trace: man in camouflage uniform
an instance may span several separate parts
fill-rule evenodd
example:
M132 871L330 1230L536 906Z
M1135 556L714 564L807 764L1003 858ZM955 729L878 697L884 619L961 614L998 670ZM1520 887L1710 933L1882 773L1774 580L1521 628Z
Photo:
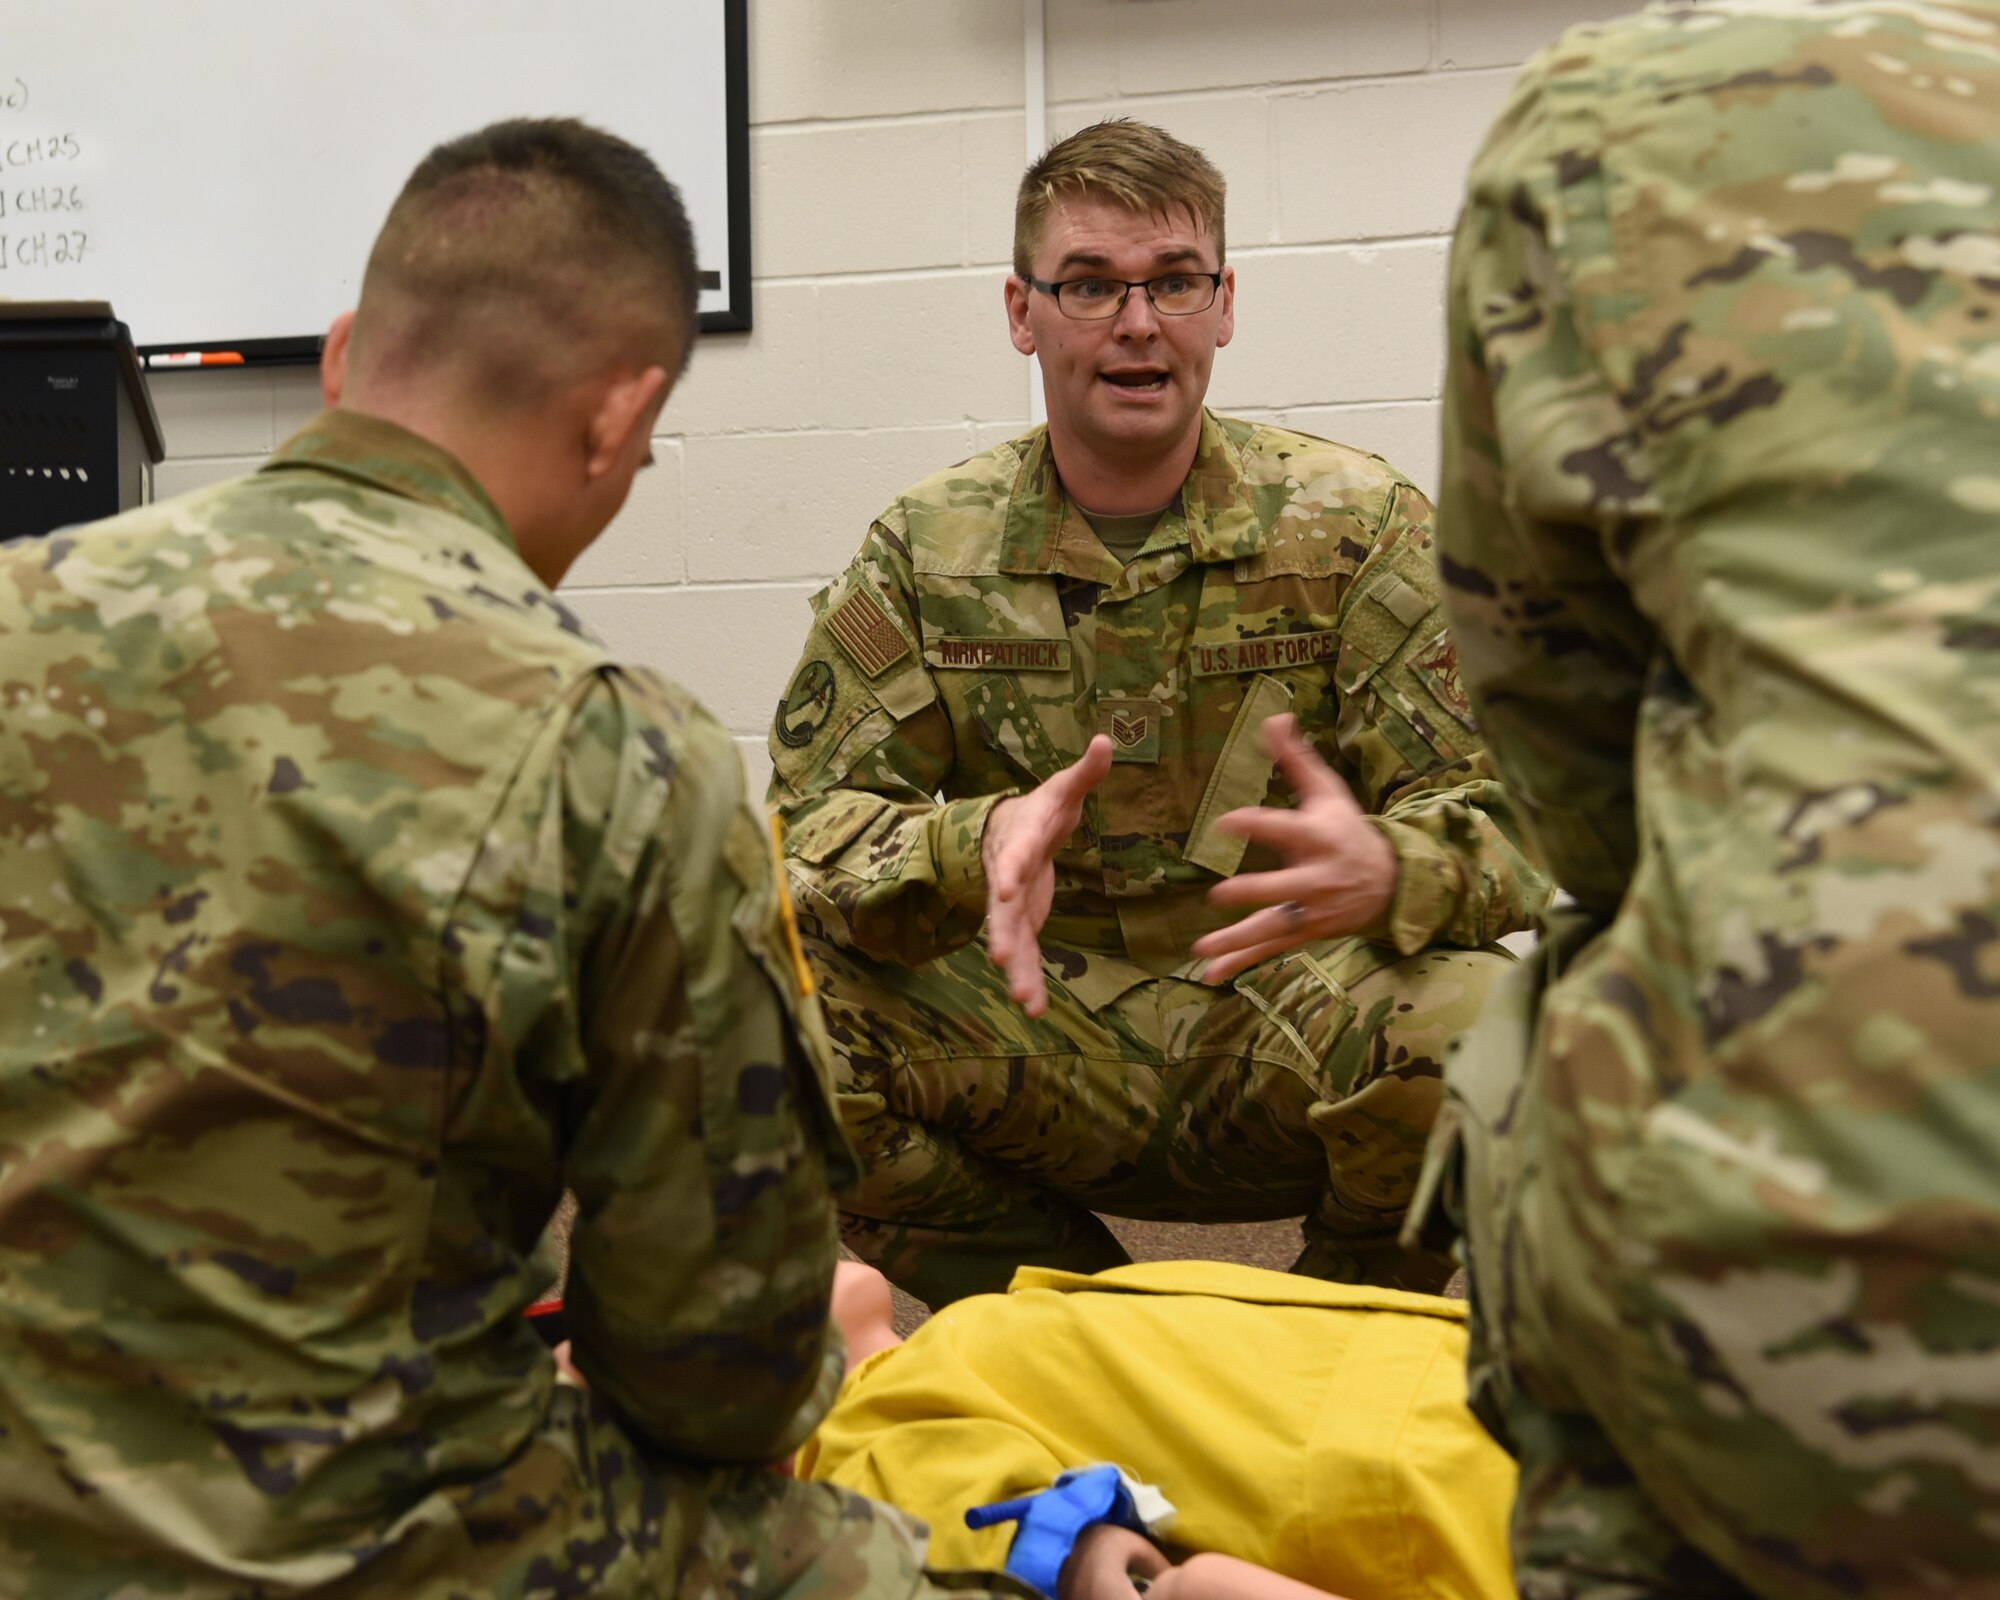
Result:
M833 1121L820 1033L762 818L746 806L731 739L680 690L614 662L550 591L623 500L694 330L694 248L677 195L640 151L574 123L512 123L439 148L412 176L371 257L357 319L337 322L326 351L327 411L253 476L0 555L0 1388L0 1593L12 1596L348 1597L909 1595L921 1581L922 1528L884 1507L764 1470L808 1435L839 1383L842 1348L825 1320L836 1244L828 1179L852 1168ZM564 1384L521 1313L552 1280L539 1240L566 1183L580 1198L567 1294L588 1391Z
M1380 458L1296 433L1216 416L1201 408L1214 353L1233 333L1234 272L1223 263L1223 181L1200 152L1140 123L1108 123L1060 142L1023 179L1007 305L1016 348L1040 356L1051 422L907 490L875 522L848 571L815 600L815 622L772 729L773 799L788 824L785 849L834 1043L842 1112L869 1174L842 1202L845 1241L931 1305L1004 1286L1019 1263L1094 1272L1125 1257L1094 1212L1207 1221L1308 1216L1302 1271L1435 1287L1448 1269L1440 1257L1405 1261L1394 1240L1438 1101L1441 1054L1507 960L1490 942L1530 919L1543 897L1474 735L1437 605L1428 503ZM1216 942L1234 912L1206 895L1244 863L1274 865L1256 809L1288 798L1261 729L1283 712L1347 783L1314 808L1340 842L1340 893L1254 913Z
M1530 66L1476 163L1453 259L1442 554L1449 609L1482 726L1528 824L1576 908L1552 921L1543 960L1511 974L1451 1071L1457 1198L1469 1220L1477 1403L1522 1460L1516 1562L1527 1597L2000 1596L2000 604L2000 3L1752 2L1671 9L1572 34Z

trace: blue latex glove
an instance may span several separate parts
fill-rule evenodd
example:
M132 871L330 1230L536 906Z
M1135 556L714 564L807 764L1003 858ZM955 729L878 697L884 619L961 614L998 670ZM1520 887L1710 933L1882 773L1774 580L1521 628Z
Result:
M1049 1490L967 1510L964 1519L969 1529L981 1529L1006 1521L1016 1521L1018 1526L1004 1570L1055 1600L1061 1571L1083 1532L1096 1523L1111 1522L1143 1534L1149 1533L1117 1466L1098 1465L1062 1473Z

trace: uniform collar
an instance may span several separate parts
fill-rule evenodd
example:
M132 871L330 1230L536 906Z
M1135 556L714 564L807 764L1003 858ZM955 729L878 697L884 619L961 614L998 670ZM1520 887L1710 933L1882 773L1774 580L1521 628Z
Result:
M307 468L331 472L444 511L487 531L518 556L518 546L503 516L471 473L449 452L393 422L361 412L338 408L324 411L282 444L262 467L266 471Z
M1169 510L1144 549L1150 554L1185 545L1195 563L1230 562L1263 552L1266 534L1247 487L1242 454L1214 414L1204 408L1199 444L1176 507ZM1005 574L1059 574L1096 580L1103 578L1096 560L1084 561L1089 570L1072 570L1079 541L1062 539L1064 520L1073 510L1061 485L1045 426L1025 436L1023 458L1008 502L998 569Z

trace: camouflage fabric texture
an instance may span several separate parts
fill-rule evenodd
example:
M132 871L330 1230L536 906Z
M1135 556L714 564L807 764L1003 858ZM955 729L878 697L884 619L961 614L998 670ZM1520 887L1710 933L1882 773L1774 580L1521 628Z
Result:
M1030 1020L1007 994L1004 976L975 943L917 969L863 961L829 940L807 938L846 1086L841 1105L870 1176L859 1191L842 1195L842 1239L908 1291L935 1307L986 1290L1024 1264L1093 1273L1129 1259L1095 1212L1182 1222L1304 1217L1305 1248L1294 1269L1330 1280L1436 1292L1455 1269L1441 1252L1405 1253L1397 1238L1441 1097L1446 1044L1476 1019L1488 987L1510 961L1505 951L1437 948L1407 958L1360 940L1313 944L1257 966L1226 990L1172 977L1146 981L1097 1006L1052 973L1048 1012Z
M773 803L787 822L785 853L833 1036L842 1107L869 1174L842 1202L845 1242L930 1303L1003 1288L1019 1263L1089 1271L1124 1259L1088 1210L1220 1221L1323 1210L1331 1236L1307 1252L1329 1274L1397 1277L1392 1237L1437 1103L1442 1040L1477 1010L1477 994L1506 961L1489 943L1530 920L1545 896L1475 736L1438 606L1428 502L1379 458L1307 436L1209 414L1181 497L1129 564L1113 558L1063 491L1042 429L919 483L876 520L848 571L815 600L815 622L772 729ZM1369 938L1317 947L1244 974L1227 990L1204 986L1187 946L1232 916L1208 906L1205 889L1241 866L1268 865L1212 825L1234 806L1287 803L1257 729L1282 709L1341 773L1398 851L1396 899ZM986 902L979 840L992 807L1073 762L1099 730L1112 736L1117 759L1057 866L1056 901L1042 937L1054 1006L1039 1024L1022 1017L976 942Z
M1441 561L1467 688L1527 826L1578 907L1555 923L1541 959L1512 973L1450 1073L1478 1329L1473 1385L1522 1458L1516 1553L1525 1596L2000 1596L2000 834L2000 432L2000 4L1771 2L1675 7L1572 33L1530 65L1475 164L1453 258Z
M312 423L255 476L0 553L0 1173L0 1593L43 1597L909 1595L921 1581L922 1528L895 1512L763 1470L805 1438L836 1392L843 1356L825 1320L836 1241L829 1179L852 1174L765 821L747 805L731 739L678 689L616 665L522 564L498 512L453 459L388 423L337 411ZM522 1313L553 1277L540 1240L565 1182L581 1199L567 1292L588 1392L562 1384Z

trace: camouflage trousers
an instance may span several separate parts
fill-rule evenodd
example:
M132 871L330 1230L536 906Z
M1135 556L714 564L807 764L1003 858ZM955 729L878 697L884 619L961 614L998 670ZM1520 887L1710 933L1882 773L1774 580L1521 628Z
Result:
M1495 985L1484 1016L1451 1053L1447 1091L1408 1232L1436 1248L1460 1229L1471 1310L1471 1405L1521 1468L1511 1540L1523 1600L1834 1600L1839 1597L2000 1600L2000 1071L2000 990L1988 989L1984 1032L1937 1021L1956 1006L1947 992L1898 999L1948 1040L1928 1062L1930 1091L1882 1066L1866 1042L1806 1019L1694 1069L1662 1059L1679 1031L1661 997L1673 984L1623 917L1603 939L1576 911L1551 913L1542 947ZM1877 953L1854 952L1852 972L1828 939L1827 1011L1856 994L1872 1010L1883 994Z
M91 1552L68 1546L56 1560L35 1549L35 1528L14 1526L0 1543L0 1594L54 1600L116 1595L136 1600L256 1600L309 1592L318 1600L727 1600L932 1600L946 1592L978 1600L1038 1600L1005 1573L932 1571L924 1566L928 1529L913 1516L850 1491L754 1466L704 1466L638 1452L604 1405L581 1388L559 1387L545 1422L508 1467L505 1493L475 1479L435 1490L407 1510L358 1568L340 1555L304 1558L284 1573L215 1570L177 1557L122 1552L108 1539Z
M861 1184L841 1197L843 1242L902 1288L935 1307L972 1294L1003 1291L1017 1266L1030 1264L1087 1273L1124 1263L1127 1255L1095 1213L1154 1220L1236 1222L1304 1216L1306 1247L1294 1269L1327 1279L1436 1290L1453 1270L1443 1255L1406 1255L1396 1240L1439 1101L1445 1044L1475 1018L1489 984L1513 959L1501 950L1434 949L1409 958L1357 939L1317 944L1265 962L1221 989L1175 978L1148 979L1095 1006L1076 993L1089 958L1047 950L1050 1007L1032 1020L1007 995L1004 978L978 943L916 969L867 961L808 933L807 948L827 1014L843 1121L867 1168Z

